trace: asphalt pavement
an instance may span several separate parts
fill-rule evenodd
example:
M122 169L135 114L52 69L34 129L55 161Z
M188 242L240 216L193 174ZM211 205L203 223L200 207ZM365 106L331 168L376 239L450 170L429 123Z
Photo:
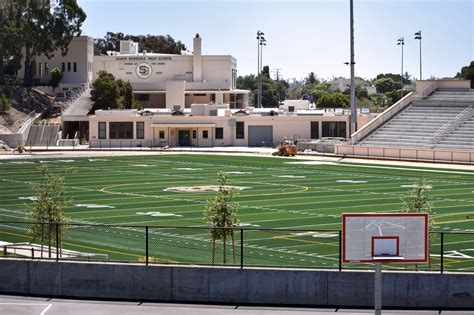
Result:
M350 315L373 314L373 310L361 309L350 309L282 307L249 306L227 305L178 304L165 303L133 302L110 301L78 300L38 297L10 296L0 295L0 314L9 315L81 315L85 314L90 315L140 315L144 314L175 315L266 315L274 314L279 315L327 315L331 314ZM417 310L383 310L383 315L441 315L474 315L474 311L447 311L429 310L425 311Z

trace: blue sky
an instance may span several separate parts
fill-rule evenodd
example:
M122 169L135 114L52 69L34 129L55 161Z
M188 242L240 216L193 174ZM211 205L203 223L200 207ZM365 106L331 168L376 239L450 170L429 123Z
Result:
M203 54L230 54L237 58L239 75L255 73L257 66L257 45L255 37L258 29L263 31L268 42L263 52L263 63L273 69L279 68L284 78L303 78L312 70L321 78L329 78L341 76L349 77L349 68L343 64L349 60L349 0L286 0L235 1L219 0L196 1L164 0L77 0L89 16L83 26L83 33L95 37L103 37L107 31L120 32L131 34L168 34L185 43L188 49L192 52L192 39L197 32L203 39ZM474 0L354 0L356 76L372 78L379 73L392 72L397 73L401 72L401 49L395 42L401 36L405 37L404 56L404 70L415 76L419 77L419 43L413 39L413 33L422 29L423 77L446 77L455 75L461 67L474 60Z

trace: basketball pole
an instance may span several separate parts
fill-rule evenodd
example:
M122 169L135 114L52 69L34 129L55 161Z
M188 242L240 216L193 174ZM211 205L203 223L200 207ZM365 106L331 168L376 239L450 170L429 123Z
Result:
M377 315L381 315L382 313L382 271L381 264L382 263L378 262L375 265L375 273L374 294L374 314Z

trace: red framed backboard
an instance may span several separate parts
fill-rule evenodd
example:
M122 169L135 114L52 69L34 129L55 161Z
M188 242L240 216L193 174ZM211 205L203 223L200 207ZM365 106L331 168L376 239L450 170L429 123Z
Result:
M343 247L342 260L346 263L371 263L382 262L386 263L390 262L405 263L427 263L429 258L428 251L428 214L398 213L357 213L355 214L343 214L343 229L342 233L343 241Z

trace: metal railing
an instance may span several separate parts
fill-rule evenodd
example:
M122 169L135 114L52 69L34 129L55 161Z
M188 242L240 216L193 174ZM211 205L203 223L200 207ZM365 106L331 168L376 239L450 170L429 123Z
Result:
M275 229L252 227L239 227L222 229L205 227L122 225L69 223L65 225L54 223L23 222L0 221L0 239L4 242L0 249L0 255L5 258L42 259L58 261L86 261L121 262L145 264L203 265L216 266L289 268L311 268L340 270L347 269L365 269L374 267L369 264L345 264L342 260L342 232L338 230L294 229ZM429 244L430 262L426 264L386 264L384 268L394 270L419 270L443 273L447 271L466 272L474 272L474 255L472 251L474 244L474 233L464 232L436 232L429 232ZM226 230L226 242L221 239L213 241L210 235L214 230Z
M371 146L336 145L334 147L334 153L336 156L361 158L380 159L407 161L434 162L444 162L474 165L474 152L471 148L461 149L463 148L448 150L450 149L418 149L415 147L393 147Z
M429 96L435 92L436 90L436 86L437 85L433 84L431 85L423 91L422 90L421 96L422 94L422 98L425 98Z
M432 137L429 142L432 144L437 144L446 134L447 133L471 116L471 114L472 106L469 106L460 113L452 120L448 122L441 127L436 131Z

